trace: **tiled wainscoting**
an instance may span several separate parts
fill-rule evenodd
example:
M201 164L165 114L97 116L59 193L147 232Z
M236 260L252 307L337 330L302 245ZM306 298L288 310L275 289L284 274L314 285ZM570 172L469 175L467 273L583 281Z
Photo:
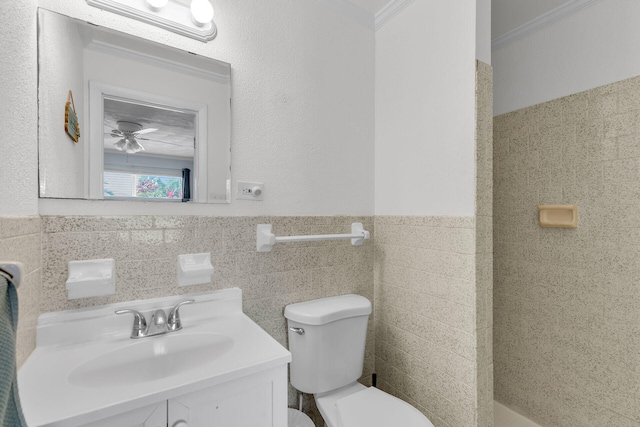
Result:
M429 417L436 426L475 426L476 392L476 299L475 272L475 221L473 217L386 217L376 216L376 249L375 276L376 298L376 368L381 388L413 404Z
M476 342L477 348L476 365L477 399L476 403L477 413L476 426L481 427L489 427L493 425L494 394L493 389L493 197L493 71L491 66L477 60L476 79L476 193L475 215L476 221L475 248L476 324Z
M495 320L495 392L497 400L520 411L527 417L544 426L599 426L640 427L640 192L640 76L507 114L495 118L494 172ZM543 229L537 223L538 204L564 204L579 205L579 225L577 229Z
M0 261L17 261L23 263L25 270L25 276L18 290L19 306L19 319L17 335L17 352L16 356L18 367L22 365L35 347L35 330L37 319L40 313L41 289L41 220L39 216L33 217L0 217Z
M283 309L288 304L323 297L351 293L363 295L373 301L373 245L370 239L362 246L351 246L349 241L332 241L309 243L278 243L270 253L257 253L256 248L256 225L262 223L272 224L275 235L334 234L350 233L351 222L361 222L373 237L373 217L207 217L190 216L64 217L44 216L43 221L43 281L41 311L46 312L118 302L235 287L243 289L244 312L286 347L287 339ZM116 262L116 295L67 301L65 285L68 273L67 264L70 260L114 258ZM179 288L177 284L177 255L182 254L210 252L215 271L211 283ZM372 322L366 352L364 381L369 382L374 360L374 338ZM295 407L295 393L290 390L290 405ZM305 399L311 405L312 399Z

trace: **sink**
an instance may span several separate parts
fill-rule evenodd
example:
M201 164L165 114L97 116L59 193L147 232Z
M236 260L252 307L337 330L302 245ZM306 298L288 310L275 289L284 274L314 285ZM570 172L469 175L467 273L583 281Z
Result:
M21 405L30 427L77 427L89 425L119 426L132 424L132 420L139 424L153 415L167 418L169 400L200 394L200 390L218 390L216 396L243 396L235 385L242 384L242 390L255 383L265 384L266 379L275 381L267 393L260 391L260 396L278 396L280 416L276 417L274 406L273 420L281 420L275 425L286 425L286 365L291 359L290 353L242 311L242 292L238 287L193 294L123 302L45 314L38 318L36 347L18 372ZM135 339L130 338L132 330L131 318L114 315L114 310L133 309L145 314L173 307L186 298L195 299L195 303L185 306L181 316L183 329L165 334ZM133 418L118 418L126 414L138 414ZM228 405L224 408L242 408L241 404ZM165 419L157 424L174 426ZM252 400L258 395L251 391Z
M226 353L234 346L234 340L226 335L205 332L193 333L182 331L157 336L139 339L115 350L104 353L79 365L69 373L68 380L70 384L83 387L99 388L130 385L153 381L183 373L203 366L212 362Z

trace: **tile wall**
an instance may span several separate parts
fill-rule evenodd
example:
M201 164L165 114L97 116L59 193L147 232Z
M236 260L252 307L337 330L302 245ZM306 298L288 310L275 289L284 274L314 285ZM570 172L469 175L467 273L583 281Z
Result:
M474 217L414 216L376 216L375 264L376 336L376 368L381 388L411 403L418 408L438 427L493 426L492 289L492 191L493 187L492 118L492 67L478 61L476 76L476 205Z
M640 76L496 117L494 123L494 277L494 332L495 394L497 400L515 409L543 426L597 426L640 427ZM537 204L563 204L579 205L579 225L577 229L542 229L537 223Z
M380 388L409 402L423 412L436 426L462 427L475 425L476 393L476 350L475 221L473 217L399 217L375 216L376 236L375 286L376 296L376 369Z
M373 217L243 217L153 216L103 217L88 216L68 217L43 216L43 276L41 312L49 312L133 300L235 287L242 288L245 313L280 342L287 347L286 327L283 311L287 304L323 297L351 293L363 295L373 301L373 245L370 239L361 247L354 247L347 241L278 244L271 253L257 253L256 248L256 225L262 223L272 223L275 235L322 234L340 234L350 232L351 222L361 222L373 237ZM116 295L73 300L66 299L65 283L68 274L67 263L72 260L98 259L113 257L116 261ZM177 254L210 252L215 272L209 284L177 288ZM363 381L369 383L374 361L373 323L370 328ZM290 406L296 406L295 392L290 389ZM307 405L313 410L313 399L306 398Z
M475 257L476 307L476 355L477 413L476 426L493 426L493 270L493 110L493 71L490 65L477 61L476 84L476 212Z
M41 301L41 244L40 240L41 232L41 220L39 216L33 217L0 217L0 261L18 261L24 264L25 276L18 290L19 308L19 321L18 325L16 359L18 368L24 363L35 347L36 337L35 329Z

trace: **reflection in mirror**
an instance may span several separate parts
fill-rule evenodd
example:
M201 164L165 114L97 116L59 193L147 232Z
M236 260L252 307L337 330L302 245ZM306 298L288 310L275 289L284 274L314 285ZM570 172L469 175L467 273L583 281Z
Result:
M178 201L189 201L191 192L191 174L193 170L196 141L195 129L196 121L196 111L180 110L167 106L146 105L134 100L111 97L104 97L104 167L103 194L105 198L142 198Z
M213 203L229 203L230 196L230 65L93 25L41 9L38 16L39 34L39 147L40 197L138 200L191 201ZM69 89L73 93L81 134L79 142L75 143L65 135L60 122L61 99L63 108Z

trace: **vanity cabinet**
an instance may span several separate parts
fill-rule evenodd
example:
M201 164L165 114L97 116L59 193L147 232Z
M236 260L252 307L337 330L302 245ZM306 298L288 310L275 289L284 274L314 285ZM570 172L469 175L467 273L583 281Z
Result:
M86 424L85 427L112 427L116 426L129 427L167 427L167 402L165 401L160 403L133 410L104 419Z
M157 403L103 419L86 425L88 427L243 427L287 427L287 388L286 365L215 386L202 389Z
M242 294L239 288L190 295L196 302L185 307L181 315L183 328L178 332L132 341L130 320L113 314L115 310L132 308L142 313L173 307L186 297L178 296L122 303L43 315L38 319L37 346L18 373L21 403L28 427L287 427L287 368L292 356L284 347L242 312Z

